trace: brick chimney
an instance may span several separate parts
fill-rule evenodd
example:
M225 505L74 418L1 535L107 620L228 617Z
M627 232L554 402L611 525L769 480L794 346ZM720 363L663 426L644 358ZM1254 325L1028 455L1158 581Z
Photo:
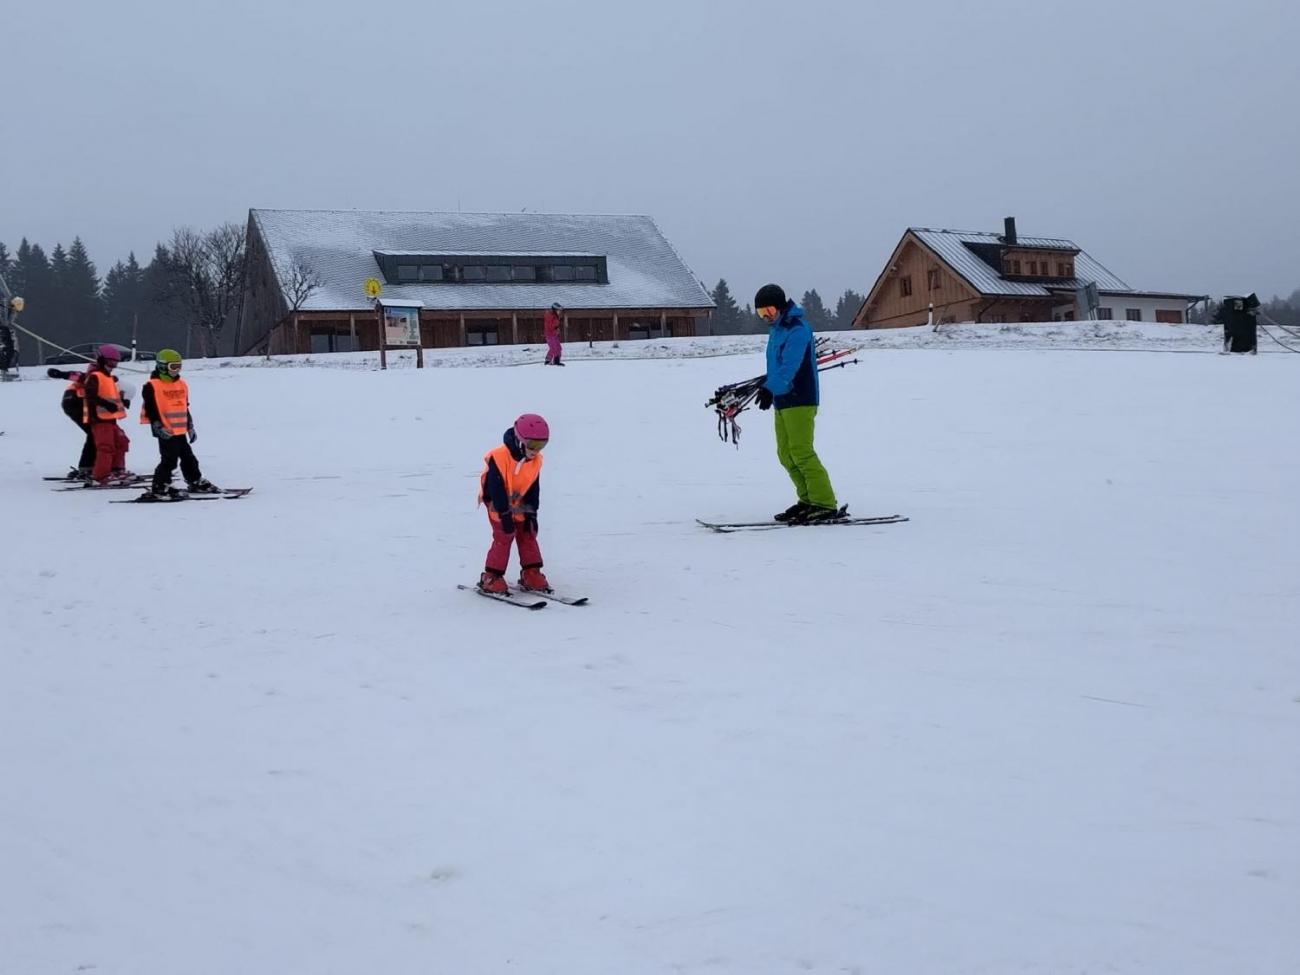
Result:
M1014 217L1009 216L1004 219L1004 234L1002 239L1003 243L1010 245L1014 245L1018 242L1015 219Z

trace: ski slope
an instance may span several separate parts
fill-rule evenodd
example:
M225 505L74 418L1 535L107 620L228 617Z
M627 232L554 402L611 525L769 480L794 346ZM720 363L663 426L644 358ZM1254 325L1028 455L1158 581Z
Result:
M371 370L365 355L283 365L187 363L203 473L221 485L256 487L246 500L111 506L103 495L57 493L39 479L75 461L78 435L57 407L63 383L29 380L0 387L3 624L0 628L0 974L339 973L1084 973L1282 973L1300 970L1300 458L1300 359L1020 349L1011 348L868 348L857 366L825 374L817 447L854 515L908 514L907 524L712 534L694 519L762 519L794 500L774 456L770 415L746 412L740 449L719 442L705 401L716 386L762 371L755 340L661 341L657 359L571 347L565 369L526 366L518 349L428 354L447 368ZM474 494L482 456L524 410L549 418L539 535L551 583L592 603L525 612L456 590L480 571L489 536ZM150 470L156 450L131 421L131 468Z

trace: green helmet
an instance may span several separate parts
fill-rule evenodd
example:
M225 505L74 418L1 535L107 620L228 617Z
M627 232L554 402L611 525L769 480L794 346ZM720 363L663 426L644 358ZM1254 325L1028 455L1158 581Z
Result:
M182 357L178 352L172 349L163 349L156 353L155 360L156 368L160 375L166 377L173 377L179 374L182 362Z

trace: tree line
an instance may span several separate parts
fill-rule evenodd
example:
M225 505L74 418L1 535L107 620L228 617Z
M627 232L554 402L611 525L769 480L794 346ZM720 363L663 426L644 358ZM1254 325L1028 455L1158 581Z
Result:
M1261 303L1259 320L1263 325L1272 322L1293 327L1300 327L1300 287L1285 298L1275 295L1269 300ZM1211 300L1196 311L1191 318L1192 322L1202 324L1218 322L1218 313L1223 303Z
M767 332L768 324L758 317L748 302L742 308L733 296L726 280L722 278L709 293L716 306L712 321L712 334L755 334ZM834 330L846 330L852 327L853 319L866 297L851 289L846 289L837 301L833 311L827 307L816 289L805 291L798 303L802 308L806 319L815 331Z
M183 355L204 356L229 352L222 340L225 326L237 315L243 293L245 232L241 224L227 223L206 232L178 227L166 243L158 243L148 264L141 265L132 251L125 261L118 260L101 279L79 235L66 249L60 242L49 252L24 237L13 252L0 241L0 271L14 294L23 295L26 308L17 323L42 337L47 346L23 333L21 363L34 364L57 349L90 342L109 342L153 352L166 346L180 350Z

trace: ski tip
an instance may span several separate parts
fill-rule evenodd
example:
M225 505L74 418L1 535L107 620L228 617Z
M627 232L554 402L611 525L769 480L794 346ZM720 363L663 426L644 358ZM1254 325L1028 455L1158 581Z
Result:
M543 599L530 600L522 597L518 597L511 593L504 594L488 592L475 585L457 584L458 589L475 593L479 596L529 610L537 610L545 608L548 603Z

